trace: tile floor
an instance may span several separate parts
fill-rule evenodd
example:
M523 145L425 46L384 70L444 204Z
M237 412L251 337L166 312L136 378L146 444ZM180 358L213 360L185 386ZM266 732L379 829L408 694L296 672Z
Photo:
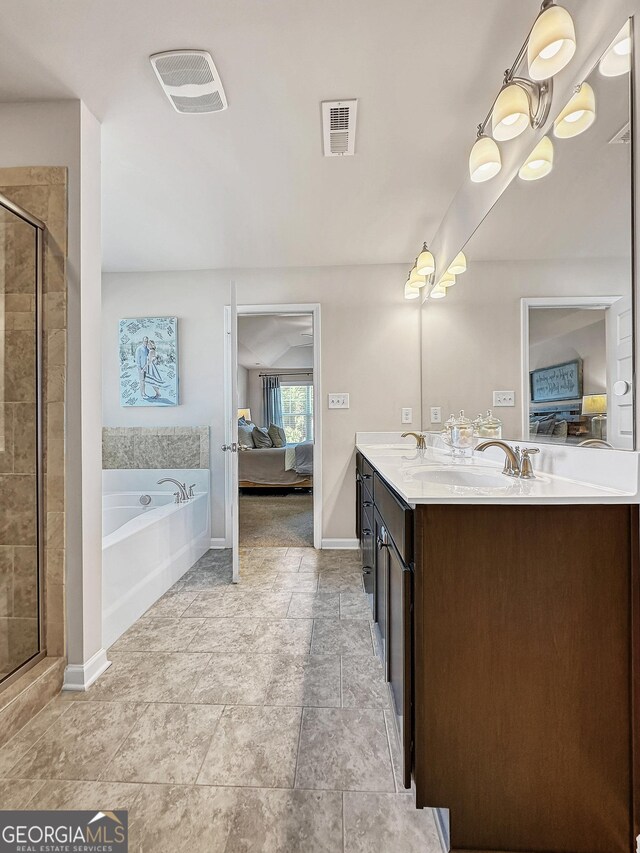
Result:
M175 853L399 853L441 853L431 812L414 809L412 794L404 791L397 778L395 728L379 661L374 654L373 635L355 552L319 552L309 548L254 548L241 551L241 584L230 584L229 552L210 551L110 649L111 667L87 693L60 695L0 750L0 808L129 808L130 850Z

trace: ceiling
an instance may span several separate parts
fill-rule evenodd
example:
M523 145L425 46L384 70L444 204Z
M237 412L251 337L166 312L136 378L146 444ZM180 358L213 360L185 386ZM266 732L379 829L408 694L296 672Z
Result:
M238 364L248 369L265 368L273 369L313 368L313 319L311 314L289 315L238 316Z
M406 262L414 257L421 241L431 237L464 176L475 129L539 8L539 0L404 0L400 5L383 0L180 0L19 0L0 0L0 101L81 98L103 124L103 233L104 269L113 271L333 265ZM182 116L174 112L158 84L147 58L151 53L178 48L209 49L221 75L229 102L228 111L207 116ZM355 157L322 158L320 102L326 99L359 98Z

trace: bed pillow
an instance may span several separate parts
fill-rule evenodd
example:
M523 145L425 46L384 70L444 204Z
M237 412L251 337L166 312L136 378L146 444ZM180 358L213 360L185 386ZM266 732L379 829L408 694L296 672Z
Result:
M253 425L243 424L239 422L238 427L238 443L246 447L254 448L255 446L252 435L253 431Z
M553 433L553 437L558 439L565 440L567 439L568 431L568 424L566 420L562 420L554 423Z
M257 426L253 428L252 435L254 446L259 449L273 447L273 442L267 428L261 428Z
M268 429L268 433L272 440L273 446L278 448L286 446L286 435L284 429L272 423Z
M538 426L537 435L553 435L553 429L557 419L553 416L546 416L548 417L541 418L538 422Z

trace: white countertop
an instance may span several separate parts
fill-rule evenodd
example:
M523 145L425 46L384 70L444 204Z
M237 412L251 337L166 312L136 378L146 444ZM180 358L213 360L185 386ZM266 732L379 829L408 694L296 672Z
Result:
M527 480L502 475L504 453L499 448L455 460L446 449L430 446L421 452L415 448L415 441L397 440L392 433L384 442L384 433L356 435L356 447L392 488L410 505L435 503L440 504L575 504L638 503L638 459L636 453L580 449L578 453L588 455L572 460L573 471L580 462L584 467L584 478L575 479L548 472L554 461L544 457L553 455L554 447L540 445L541 454L532 457L536 478ZM625 453L626 464L616 466L613 455L609 457L612 487L601 482L606 477L601 468L609 453ZM599 482L588 482L590 468ZM562 468L561 454L556 461L556 466Z

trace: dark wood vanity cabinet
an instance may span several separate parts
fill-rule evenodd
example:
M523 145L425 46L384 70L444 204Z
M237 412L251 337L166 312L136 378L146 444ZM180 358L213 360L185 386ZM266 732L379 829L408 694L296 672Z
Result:
M374 559L365 556L365 565L372 565L372 605L401 737L405 786L414 778L417 806L449 811L451 853L632 853L635 849L640 798L639 712L640 706L640 587L638 506L625 505L418 505L413 512L359 455L358 474L371 474L358 498L374 503L357 511L363 515L373 508Z

